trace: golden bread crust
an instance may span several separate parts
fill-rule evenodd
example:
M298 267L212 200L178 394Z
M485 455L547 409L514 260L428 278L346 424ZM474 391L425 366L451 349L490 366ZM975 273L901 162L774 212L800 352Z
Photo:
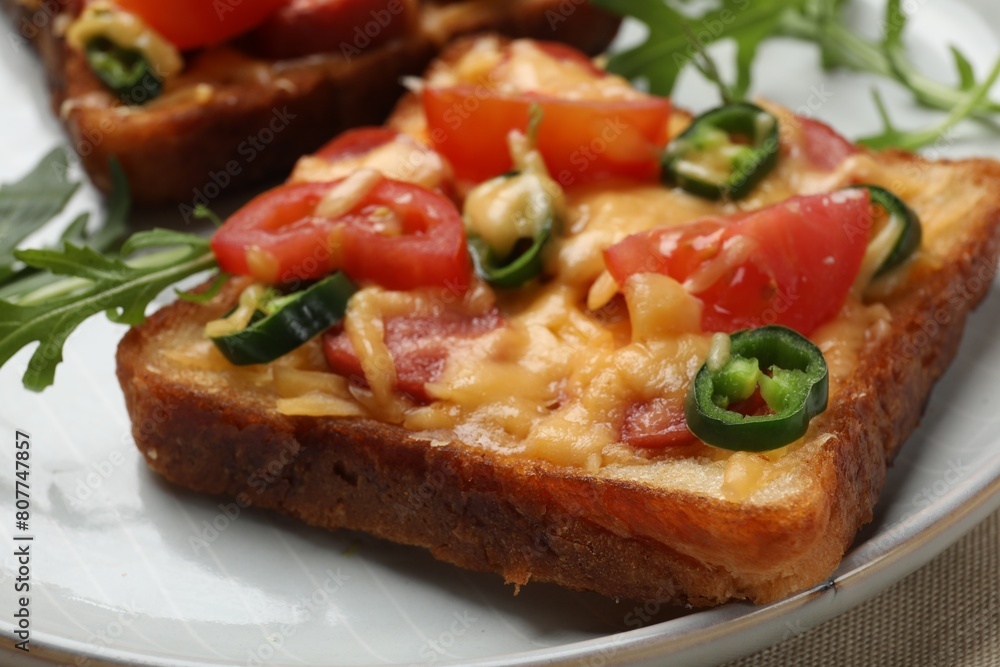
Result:
M592 54L604 49L617 32L619 19L585 4L563 17L559 0L468 0L441 8L426 2L424 28L383 46L366 50L348 61L340 52L292 61L258 61L226 48L211 49L190 57L181 79L160 99L140 107L124 108L91 72L82 53L68 46L56 29L60 19L79 12L78 0L60 0L33 11L15 0L3 0L3 6L14 20L15 27L38 25L29 32L47 70L53 105L94 184L104 191L110 190L109 158L116 157L123 167L135 201L142 204L205 204L231 185L241 186L285 174L300 156L312 152L328 139L351 126L380 123L403 91L399 78L420 73L447 41L464 34L492 30L511 35L563 41ZM44 14L53 6L59 7L60 17ZM212 94L203 94L198 85L209 83Z

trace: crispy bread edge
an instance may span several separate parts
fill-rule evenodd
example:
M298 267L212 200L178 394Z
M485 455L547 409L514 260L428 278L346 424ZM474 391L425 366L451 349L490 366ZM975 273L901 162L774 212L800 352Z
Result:
M933 385L955 355L968 314L984 296L995 275L1000 236L1000 195L984 197L947 261L888 304L893 317L889 333L865 348L857 371L827 412L829 438L804 472L817 481L806 496L784 504L762 506L727 502L674 490L600 478L544 462L513 460L458 444L428 443L400 428L368 420L283 416L244 396L207 392L156 372L149 362L162 342L225 311L236 295L232 288L207 307L181 301L163 309L126 335L118 349L118 375L132 420L134 437L149 466L172 482L205 493L226 495L330 529L346 527L430 550L437 558L474 570L500 572L508 582L548 581L613 597L704 605L740 598L765 603L823 582L837 565L860 527L870 519L890 461L920 420ZM1000 165L983 159L954 163L955 175L978 188L991 188L1000 178ZM903 153L885 153L885 159L925 164L920 158Z
M350 127L381 122L404 91L399 81L402 76L419 74L444 45L429 35L415 34L347 61L339 54L309 59L306 65L289 61L266 67L276 79L267 83L222 85L208 100L193 95L171 104L155 104L121 113L115 100L90 71L82 54L70 48L55 30L56 19L43 8L35 12L13 0L1 1L16 26L30 26L37 13L38 21L30 40L41 56L47 72L53 109L63 122L71 142L93 182L102 190L110 191L109 157L116 157L126 172L134 201L147 205L182 203L192 206L215 198L222 190L284 175L301 155L311 153L329 138ZM563 18L559 0L536 0L477 15L454 25L448 39L469 33L495 30L513 36L560 40L594 54L604 49L618 31L619 19L586 4ZM60 11L78 11L77 0L59 0ZM102 100L98 106L72 104L83 98ZM553 11L561 20L551 24Z

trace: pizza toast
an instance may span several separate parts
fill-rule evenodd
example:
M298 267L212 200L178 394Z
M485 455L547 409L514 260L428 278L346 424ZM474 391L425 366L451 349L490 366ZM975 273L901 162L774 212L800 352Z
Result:
M133 424L133 436L149 467L170 481L203 493L227 495L246 506L268 508L330 530L343 527L430 550L439 559L477 570L497 572L516 587L538 580L596 592L612 597L709 606L740 598L762 604L823 583L839 563L859 528L869 520L894 454L918 423L933 385L955 355L967 317L993 281L1000 239L1000 165L990 160L931 161L895 150L874 153L853 147L828 164L832 151L812 151L809 142L826 135L813 122L761 102L782 121L782 162L757 185L748 208L760 208L791 195L826 193L856 183L871 183L894 191L922 220L923 240L915 258L863 291L849 296L834 317L809 335L830 364L829 408L812 420L805 435L792 444L764 453L719 450L703 444L641 450L620 443L588 444L607 420L592 417L580 424L559 411L578 406L572 383L562 385L558 405L535 405L540 417L527 436L490 441L468 420L446 428L448 413L461 413L464 386L479 392L479 401L503 403L507 395L481 398L492 381L501 393L529 392L533 371L530 357L499 361L471 380L450 367L431 389L431 412L409 398L399 398L406 419L381 417L363 377L329 373L329 356L317 340L270 364L236 367L223 360L205 338L205 326L233 309L250 280L234 279L206 305L178 301L130 331L118 348L118 375ZM617 410L622 397L641 393L645 367L657 365L654 339L636 340L642 311L616 298L591 308L587 302L601 272L571 261L585 243L597 255L637 229L613 231L600 226L602 211L648 220L635 222L640 230L673 209L685 221L720 209L696 202L687 193L615 181L567 191L569 222L552 261L558 268L547 284L526 288L533 300L557 302L573 336L547 320L526 347L557 337L580 367L591 357L630 355L641 360L618 374L628 376L632 394L611 387L601 410ZM459 75L463 58L481 49L483 41L456 46L430 70L424 85ZM411 96L388 123L426 141L426 116ZM521 296L495 295L498 310L512 321L541 316ZM674 110L670 134L675 136L692 122L690 114ZM692 342L700 364L708 341ZM823 299L821 288L794 297ZM433 404L453 404L434 415Z

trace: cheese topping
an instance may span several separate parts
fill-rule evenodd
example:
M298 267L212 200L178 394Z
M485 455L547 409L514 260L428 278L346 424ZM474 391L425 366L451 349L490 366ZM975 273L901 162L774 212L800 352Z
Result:
M355 172L338 184L330 189L317 204L315 208L315 216L335 220L345 215L355 208L385 177L375 169L365 168Z
M450 178L451 170L449 165L435 152L424 149L406 138L384 144L364 155L344 157L334 161L314 156L306 156L299 160L289 182L326 182L346 178L360 169L376 170L390 179L410 182L429 189L438 188Z
M76 49L83 51L91 40L98 37L106 38L121 48L134 50L142 53L156 76L162 80L181 71L184 65L183 60L178 50L135 15L121 10L110 2L100 0L86 6L80 15L67 29L66 38L69 45Z
M209 322L205 327L205 335L210 338L217 338L237 333L248 326L261 301L266 297L267 289L261 284L252 284L241 293L237 307L232 313L223 318Z

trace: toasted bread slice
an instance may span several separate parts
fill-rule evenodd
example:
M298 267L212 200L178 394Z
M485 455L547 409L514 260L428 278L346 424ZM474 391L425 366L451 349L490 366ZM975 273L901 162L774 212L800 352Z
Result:
M617 32L619 19L585 4L566 10L558 0L468 0L448 3L424 2L405 36L378 47L354 49L348 58L342 51L282 61L254 56L234 45L225 45L186 55L185 70L168 82L163 96L141 106L125 107L97 80L80 52L68 46L61 32L82 7L79 0L39 3L22 0L2 0L17 29L14 39L31 39L41 55L48 73L53 108L65 125L72 144L95 185L106 192L111 186L108 158L115 157L122 164L135 201L142 204L207 204L230 186L241 186L286 173L298 157L312 151L347 127L380 123L403 92L400 77L419 74L444 45L459 35L486 31L564 41L594 55L604 49Z
M165 308L128 333L118 349L118 371L137 444L151 468L173 482L200 492L229 495L245 505L270 508L323 528L345 527L429 549L436 557L467 568L500 573L508 582L549 581L614 597L708 605L741 598L764 604L821 583L836 567L860 527L869 520L894 452L918 424L932 386L956 353L967 316L991 285L1000 248L1000 164L989 160L931 162L903 152L856 153L831 171L812 170L795 148L795 118L777 108L790 150L774 173L758 186L748 205L758 208L796 193L826 191L862 181L890 188L907 202L923 220L924 240L917 257L848 301L836 318L813 334L830 364L831 390L828 410L813 420L804 439L767 456L725 452L704 446L640 453L619 446L603 457L556 449L504 447L446 429L418 430L368 416L365 406L323 391L343 380L330 373L317 341L272 364L237 369L226 363L203 336L204 325L231 309L245 282L234 281L207 306L183 302ZM585 239L595 254L614 240L591 229L601 210L626 205L625 215L690 208L682 217L695 218L706 204L667 189L617 183L568 193L570 209L578 212L561 243L575 253ZM391 123L419 138L424 131L419 105L404 99ZM496 297L501 310L513 316L525 306L515 297ZM565 422L573 434L603 425ZM454 47L452 61L469 50L469 44ZM432 69L431 78L450 65L447 58ZM677 111L675 131L691 117ZM552 296L545 284L530 294Z

